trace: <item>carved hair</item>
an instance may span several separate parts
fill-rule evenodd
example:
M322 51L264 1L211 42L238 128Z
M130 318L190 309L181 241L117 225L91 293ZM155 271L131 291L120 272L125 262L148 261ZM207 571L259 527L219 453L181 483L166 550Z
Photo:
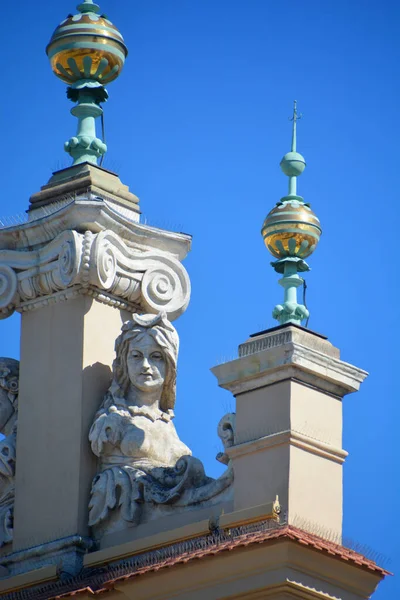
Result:
M133 315L132 321L127 321L122 327L122 333L117 339L115 344L116 356L113 365L113 382L110 388L109 393L118 405L121 399L125 398L130 384L127 365L127 361L130 342L134 340L140 341L146 334L151 336L160 348L166 364L166 376L160 400L160 409L166 413L174 408L176 397L176 380L177 360L179 345L179 339L176 330L168 320L164 312L157 315Z
M19 387L19 361L11 358L6 358L0 357L0 388L6 390L8 393L8 397L13 406L15 411L17 408L17 402Z

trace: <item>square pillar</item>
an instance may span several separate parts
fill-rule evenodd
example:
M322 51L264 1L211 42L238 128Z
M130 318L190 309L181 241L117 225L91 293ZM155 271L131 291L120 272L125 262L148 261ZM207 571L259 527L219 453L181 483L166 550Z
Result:
M238 510L270 502L278 495L282 508L286 513L288 523L309 531L332 537L340 543L342 532L342 465L348 453L342 448L342 398L346 394L357 390L368 373L340 360L340 353L327 339L295 325L289 324L255 335L239 347L239 359L212 368L220 386L232 392L236 399L236 421L235 444L226 451L233 462L234 476L234 509Z
M96 472L96 459L91 450L88 435L93 418L110 383L115 339L119 335L122 323L130 317L129 313L103 304L88 296L79 295L61 302L51 303L39 309L23 313L22 320L19 405L13 553L58 539L88 535L88 502L92 480Z

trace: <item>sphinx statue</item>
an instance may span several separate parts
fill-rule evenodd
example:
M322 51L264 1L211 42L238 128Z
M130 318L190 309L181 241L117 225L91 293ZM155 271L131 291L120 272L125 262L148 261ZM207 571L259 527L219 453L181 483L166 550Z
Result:
M218 455L217 459L228 466L226 472L216 480L206 476L202 462L192 456L190 450L179 438L173 423L176 392L176 376L179 339L176 330L162 313L158 315L136 315L122 326L122 332L116 341L116 356L113 366L113 379L100 408L96 414L89 435L92 450L99 459L99 471L93 482L89 507L89 524L95 537L133 526L178 510L187 510L196 506L206 506L221 501L229 494L233 477L231 465L223 452ZM228 415L220 421L218 429L225 448L233 443L234 415Z
M0 431L4 437L0 442L0 547L12 541L13 537L13 517L15 486L16 441L17 427L18 405L19 373L19 361L9 358L0 358Z

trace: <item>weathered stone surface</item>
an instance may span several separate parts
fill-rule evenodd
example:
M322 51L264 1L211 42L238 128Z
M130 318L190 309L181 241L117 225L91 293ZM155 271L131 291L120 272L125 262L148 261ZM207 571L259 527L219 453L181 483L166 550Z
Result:
M15 485L16 443L18 408L19 372L19 362L13 359L7 358L0 358L0 431L5 437L0 442L0 547L12 541L13 537L13 521Z
M235 395L257 388L263 387L290 378L295 379L341 397L347 394L358 390L360 385L367 375L365 371L341 360L339 350L328 341L322 337L294 326L290 325L278 330L272 330L251 338L239 346L239 358L215 367L211 370L217 378L220 386L231 391Z
M289 326L279 326L270 330L253 335L245 342L239 345L239 357L247 356L265 350L291 343L297 343L323 353L334 358L340 359L340 350L332 345L324 336L317 334L298 326L291 325Z
M94 480L91 493L89 522L96 537L150 520L169 513L222 500L223 492L227 493L233 478L231 466L217 481L207 477L201 461L191 456L191 451L179 438L172 421L175 402L176 369L179 341L176 331L164 315L134 315L132 320L123 325L121 334L116 343L116 357L113 367L113 381L95 418L89 436L94 454L100 458L99 473ZM233 417L229 416L220 422L223 443L226 448L233 443Z
M190 279L181 263L190 249L191 239L189 235L159 229L139 222L138 200L120 181L116 175L93 165L83 164L57 172L40 193L32 197L28 221L0 229L0 318L7 318L16 310L20 312L30 311L83 295L91 296L101 302L131 312L157 313L164 310L171 321L183 313L190 301Z
M129 188L121 182L118 175L99 166L87 163L83 163L55 172L47 184L42 187L40 191L32 195L30 199L31 207L31 211L37 208L56 201L63 200L69 194L75 195L92 193L93 194L98 194L120 204L128 207L139 216L140 212L139 207L139 199L133 193L129 192Z
M157 313L162 309L173 319L180 315L187 307L190 297L190 281L185 269L175 257L168 253L151 249L143 250L136 249L121 240L119 236L108 230L95 234L88 230L84 234L69 230L61 233L52 241L38 249L28 251L0 250L0 317L6 318L16 309L21 312L31 310L81 294L94 297L100 301L123 309Z

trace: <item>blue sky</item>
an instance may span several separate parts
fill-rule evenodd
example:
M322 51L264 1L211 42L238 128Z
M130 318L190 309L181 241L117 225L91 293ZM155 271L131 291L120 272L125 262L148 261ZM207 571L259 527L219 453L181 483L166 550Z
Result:
M193 249L185 263L193 284L192 300L186 313L175 323L181 338L176 425L183 439L204 462L210 475L218 475L216 426L222 413L234 407L233 397L218 388L209 367L236 355L238 345L252 333L275 325L270 312L283 295L259 233L264 217L287 190L287 180L278 168L281 157L289 149L292 102L295 97L303 117L298 128L298 148L309 164L297 187L320 218L324 231L319 247L309 261L313 271L307 275L310 328L324 334L342 350L342 358L371 372L360 392L344 398L344 448L350 453L344 468L344 532L347 537L385 555L388 569L400 572L399 550L395 532L399 505L398 452L399 393L395 375L398 365L397 245L398 227L396 188L398 168L399 116L398 112L400 47L398 41L399 4L393 1L354 0L283 2L263 0L103 0L101 7L122 31L130 51L123 75L109 87L110 99L104 110L109 150L103 166L116 171L140 198L142 211L150 224L193 234ZM44 49L54 28L74 7L74 0L21 2L7 6L7 28L2 29L3 45L10 53L1 89L3 170L0 218L25 211L30 196L48 181L52 171L71 164L62 144L76 131L64 85L51 74ZM0 355L19 356L19 316L0 323ZM388 578L374 597L378 600L392 600L400 591L398 578Z

